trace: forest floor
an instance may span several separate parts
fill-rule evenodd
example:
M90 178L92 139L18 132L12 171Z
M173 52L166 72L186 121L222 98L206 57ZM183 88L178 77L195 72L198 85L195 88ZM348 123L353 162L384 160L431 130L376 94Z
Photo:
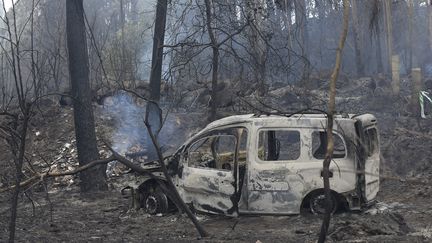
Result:
M229 242L316 242L321 222L319 217L311 215L279 216L242 216L234 218L198 214L199 219L210 233L211 237L199 239L195 229L186 216L173 213L162 216L151 216L140 210L129 210L130 199L121 195L118 184L122 178L118 176L122 172L115 167L111 172L109 191L97 194L85 195L79 193L77 176L71 176L49 180L47 190L41 185L37 185L20 198L17 225L17 242ZM377 198L378 202L369 209L362 212L339 212L332 217L328 239L332 241L359 242L432 242L432 178L431 119L418 119L409 114L408 98L403 88L401 97L393 98L383 93L369 93L365 84L360 81L340 91L338 109L355 113L370 112L377 116L380 129L382 184ZM60 107L56 104L44 105L41 113L33 118L30 128L27 155L36 167L41 166L47 161L53 162L50 166L50 170L66 170L77 166L72 111L71 107ZM143 108L138 104L127 110L124 103L117 106L94 106L101 157L109 156L108 150L102 146L102 140L111 142L112 146L122 152L140 150L140 140L147 135L142 122ZM204 114L185 111L173 111L167 118L161 136L165 151L171 151L205 123ZM1 193L0 198L0 243L8 239L7 231L10 212L10 193ZM1 174L0 187L7 186L12 174L10 159L7 152L1 152L0 157ZM272 93L279 104L288 99L292 90L277 90ZM315 100L326 100L325 92L313 91L310 95ZM0 143L0 151L8 151L7 147Z
M77 187L69 190L53 191L49 193L50 201L46 201L46 193L34 193L32 197L35 203L35 209L29 202L20 204L17 225L17 242L192 242L316 242L321 222L319 217L312 215L280 216L241 216L237 218L229 218L220 216L198 215L199 219L211 234L209 238L199 239L194 227L186 216L173 213L162 216L151 216L140 210L128 210L129 199L122 197L118 191L110 191L103 193L88 195L81 195ZM364 212L339 212L332 217L328 241L363 242L430 242L432 238L432 196L419 193L418 186L399 182L384 182L376 204ZM6 232L9 214L9 206L5 200L0 203L0 241L4 242L7 238Z

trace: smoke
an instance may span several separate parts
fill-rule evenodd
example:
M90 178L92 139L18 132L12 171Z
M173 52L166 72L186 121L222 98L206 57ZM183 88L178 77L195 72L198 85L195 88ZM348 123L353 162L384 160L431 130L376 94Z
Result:
M134 146L139 146L141 147L145 145L145 138L147 134L146 128L143 122L145 114L145 106L138 106L134 101L132 96L125 92L118 92L117 94L104 101L104 111L111 117L115 124L114 131L112 134L111 141L114 150L120 154L124 154Z
M117 94L104 100L103 110L105 117L109 117L109 120L113 123L109 126L113 128L111 138L112 148L118 153L122 155L135 152L145 152L144 159L149 161L157 159L153 145L149 136L144 122L146 110L146 102L137 102L131 94L120 90ZM171 114L166 117L158 137L159 143L163 152L167 152L165 155L173 152L184 140L188 129L182 126L182 124L176 114ZM111 174L116 163L109 163L107 173Z
M145 145L147 133L143 120L145 113L145 107L137 105L134 101L133 97L124 91L119 91L117 94L104 100L103 110L105 114L113 123L113 129L111 139L112 148L119 154L124 155L129 151L141 151L145 149ZM107 175L113 174L113 171L116 165L116 162L110 162L107 167Z

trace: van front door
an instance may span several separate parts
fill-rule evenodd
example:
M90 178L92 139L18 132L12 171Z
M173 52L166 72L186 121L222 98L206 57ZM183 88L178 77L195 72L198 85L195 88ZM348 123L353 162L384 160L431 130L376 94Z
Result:
M179 180L180 187L185 201L191 203L195 209L203 212L236 216L238 212L237 207L237 200L235 196L237 191L238 155L238 141L235 129L230 129L222 131L217 131L201 137L191 143L186 150L184 155L182 176Z

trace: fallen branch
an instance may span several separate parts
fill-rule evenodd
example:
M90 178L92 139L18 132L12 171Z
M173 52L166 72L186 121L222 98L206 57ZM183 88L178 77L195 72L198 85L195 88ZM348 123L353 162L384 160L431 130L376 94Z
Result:
M112 156L109 157L105 159L92 161L85 165L77 168L73 170L61 172L50 172L50 171L42 173L38 173L20 183L19 187L26 187L44 180L44 179L52 177L58 177L62 176L73 175L93 167L97 165L109 163L110 162L116 160L116 158ZM9 187L3 188L0 189L0 193L5 192L11 190L15 188L15 185Z

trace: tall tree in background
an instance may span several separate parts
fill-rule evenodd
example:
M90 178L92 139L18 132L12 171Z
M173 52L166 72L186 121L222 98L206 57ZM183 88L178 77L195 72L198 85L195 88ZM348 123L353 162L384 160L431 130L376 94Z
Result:
M354 44L356 65L357 75L359 77L364 75L364 65L362 61L362 55L361 50L363 45L362 44L361 32L360 25L359 21L358 0L352 0L352 16Z
M254 71L255 81L257 85L258 91L258 95L263 96L267 93L266 82L265 83L266 75L266 65L268 49L267 40L264 38L267 38L269 29L265 22L268 21L268 6L266 6L266 1L261 0L246 1L246 6L248 10L248 17L251 21L251 27L248 35L251 47L251 54L252 60L254 67Z
M168 3L167 0L158 0L156 8L156 16L155 21L153 42L152 61L150 79L150 95L151 100L158 102L160 99L160 92L161 82L162 68L163 52L163 48L165 33L166 24L167 6Z
M430 0L427 1L428 24L429 44L429 48L432 52L432 1Z
M301 55L303 58L303 69L302 82L303 80L305 86L307 86L307 79L309 75L309 69L310 67L308 51L308 43L309 41L307 27L307 14L306 1L304 0L296 0L294 1L295 13L295 19L297 27L297 34L301 51Z
M93 112L91 100L91 91L89 81L89 75L88 52L86 42L86 32L84 18L83 0L66 0L66 23L67 43L69 58L69 68L71 87L71 92L73 100L74 112L74 119L78 158L81 167L91 161L97 160L99 157L96 138ZM106 165L102 166L97 166L80 173L80 186L82 192L101 190L107 190L106 177Z
M390 1L384 0L384 9L386 28L386 35L387 45L388 65L388 71L391 75L392 71L392 65L393 47L393 37L392 16L392 12L391 8L392 4L392 1Z
M212 121L216 119L217 113L218 99L217 94L218 78L219 56L219 45L216 38L212 25L212 10L211 12L212 6L210 0L205 0L206 26L207 24L208 33L210 38L212 49L212 66L211 97L212 101L210 109L210 120Z
M407 69L410 70L412 69L413 65L413 44L414 46L413 39L413 30L414 8L414 4L413 0L408 0L408 44L408 60Z
M376 70L379 74L384 72L382 57L381 37L380 18L383 4L381 0L369 0L365 3L370 5L367 7L371 9L370 17L369 30L370 28L371 38L375 36L376 45L375 43L376 48L375 52L376 66Z

